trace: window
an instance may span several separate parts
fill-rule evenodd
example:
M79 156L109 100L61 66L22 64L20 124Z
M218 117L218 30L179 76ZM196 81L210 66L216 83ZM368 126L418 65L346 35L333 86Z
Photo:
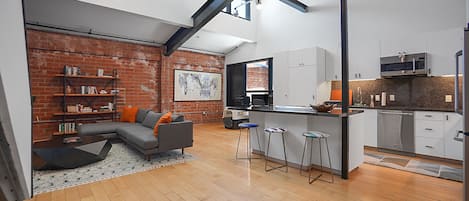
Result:
M229 5L221 11L226 13L243 19L250 20L250 10L251 0L233 0L230 5Z
M247 66L246 78L247 82L246 86L246 90L247 92L252 91L263 91L268 92L269 90L269 69L268 60L263 60L265 61L261 61L252 63L247 63L246 68Z
M272 104L272 79L271 81L272 73L272 58L268 58L259 60L227 65L227 106L246 106L247 104L258 105L263 105ZM250 100L250 102L245 103L245 100Z

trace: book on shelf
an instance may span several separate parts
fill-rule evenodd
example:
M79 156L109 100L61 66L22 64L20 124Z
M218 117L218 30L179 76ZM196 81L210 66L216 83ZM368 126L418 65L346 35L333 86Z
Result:
M59 126L58 132L61 133L72 133L76 132L76 124L74 123L60 123Z

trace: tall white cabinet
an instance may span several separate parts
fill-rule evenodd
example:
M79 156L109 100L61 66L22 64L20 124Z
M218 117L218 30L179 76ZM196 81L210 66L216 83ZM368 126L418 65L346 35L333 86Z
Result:
M310 48L276 53L273 60L273 97L274 105L290 105L305 106L311 104L319 104L318 98L320 91L318 90L319 86L325 82L326 75L325 68L325 50L319 47Z

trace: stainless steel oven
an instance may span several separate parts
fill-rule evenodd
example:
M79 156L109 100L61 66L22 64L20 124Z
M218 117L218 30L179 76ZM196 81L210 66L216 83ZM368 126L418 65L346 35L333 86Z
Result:
M415 75L425 76L429 73L427 66L427 53L411 54L400 53L398 56L384 57L380 57L381 69L381 77L409 76L417 76Z

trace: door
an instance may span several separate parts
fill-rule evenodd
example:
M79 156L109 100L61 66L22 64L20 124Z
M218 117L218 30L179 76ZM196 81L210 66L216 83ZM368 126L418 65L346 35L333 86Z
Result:
M227 102L227 106L241 106L241 97L245 97L246 95L246 65L244 64L234 64L230 65L227 65L226 73L227 83L227 96L226 98Z

